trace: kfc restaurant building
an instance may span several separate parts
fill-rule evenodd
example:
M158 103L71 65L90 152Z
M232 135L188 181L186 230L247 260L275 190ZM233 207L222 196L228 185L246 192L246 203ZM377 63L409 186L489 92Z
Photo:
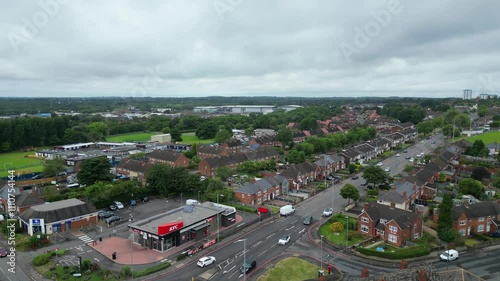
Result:
M217 225L219 222L219 227L226 227L232 225L235 221L236 211L234 207L208 202L201 204L192 204L169 211L131 224L130 229L133 235L133 242L142 246L161 252L177 247L189 242L202 240L217 232Z

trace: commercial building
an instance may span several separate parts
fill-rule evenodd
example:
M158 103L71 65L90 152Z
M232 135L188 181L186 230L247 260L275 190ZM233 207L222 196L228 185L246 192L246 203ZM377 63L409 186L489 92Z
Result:
M154 216L131 224L130 228L133 235L133 242L142 246L161 252L163 252L171 248L179 246L192 241L200 241L216 233L222 227L227 227L233 225L236 220L236 210L234 207L208 202L201 204L194 200L187 200L187 205Z

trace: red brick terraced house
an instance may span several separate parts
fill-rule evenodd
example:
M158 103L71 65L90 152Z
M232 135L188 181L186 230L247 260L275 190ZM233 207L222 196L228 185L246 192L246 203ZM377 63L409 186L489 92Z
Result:
M261 204L266 201L273 200L274 198L283 194L287 194L289 190L289 184L288 180L284 177L279 175L274 175L276 176L267 177L259 180L254 183L247 183L235 191L234 194L238 201L244 204L255 205Z
M407 241L412 241L422 237L423 231L423 219L416 213L415 213L393 207L395 205L388 206L372 202L370 203L366 203L360 215L358 215L358 232L370 237L379 237L384 241L397 247L405 246Z
M132 179L136 179L140 181L144 186L146 182L146 175L151 168L153 164L148 162L136 160L128 159L123 159L116 167L116 171L117 175L124 175Z
M481 234L486 233L500 231L500 200L495 201L488 201L472 204L465 204L461 206L456 206L452 208L453 228L464 236L469 236L473 233ZM433 222L437 222L436 215Z
M228 155L228 151L225 148L218 145L213 145L207 144L205 145L198 145L196 149L197 156L201 158L222 157Z
M185 167L185 168L189 167L189 158L186 157L183 153L179 153L174 151L164 150L156 150L151 153L147 155L149 162L153 163L158 163L163 164L174 167Z
M292 165L287 169L280 173L280 175L288 179L290 188L291 189L299 190L301 188L318 178L318 177L322 172L321 167L313 163L306 162L296 165Z
M233 153L242 151L244 149L244 145L241 141L236 139L232 139L232 140L226 142L222 144L221 143L221 147L230 153Z

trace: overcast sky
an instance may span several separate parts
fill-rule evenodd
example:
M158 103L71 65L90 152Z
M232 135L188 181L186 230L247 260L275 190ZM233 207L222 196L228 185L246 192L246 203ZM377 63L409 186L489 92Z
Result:
M460 97L463 89L472 89L474 93L500 93L500 0L473 1L451 0L314 1L224 0L134 1L16 0L0 1L0 96L42 96L65 97L88 96L162 96L171 97L194 96L267 96L344 97L357 96Z

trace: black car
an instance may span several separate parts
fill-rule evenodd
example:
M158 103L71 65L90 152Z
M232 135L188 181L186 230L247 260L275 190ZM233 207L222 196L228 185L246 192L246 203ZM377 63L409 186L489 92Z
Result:
M256 262L255 260L253 261L248 261L241 266L240 268L240 272L243 273L245 272L246 274L256 267Z
M116 222L121 220L121 218L117 216L112 216L110 217L105 219L105 222L108 224L112 224L110 223Z
M149 200L150 199L146 196L141 198L140 198L142 202L148 202Z
M103 219L108 218L114 216L114 213L110 211L99 211L98 214L99 219Z
M309 216L305 217L303 224L304 222L304 225L309 225L313 222L313 218L312 216Z
M367 186L368 185L368 181L366 181L362 183L361 186Z
M496 232L491 232L488 234L492 237L496 238L500 238L500 232L498 231Z
M356 180L359 179L359 176L356 175L352 177L352 180Z

